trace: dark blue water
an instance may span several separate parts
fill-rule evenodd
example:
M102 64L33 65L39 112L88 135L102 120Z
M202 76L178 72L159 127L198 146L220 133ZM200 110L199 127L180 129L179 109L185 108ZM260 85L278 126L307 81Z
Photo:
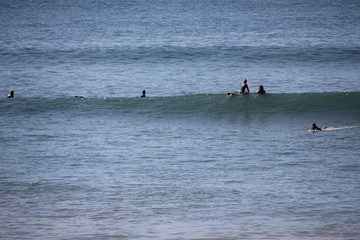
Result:
M221 1L164 1L160 3L155 1L76 1L55 1L27 2L23 1L3 2L1 6L2 35L1 40L1 88L3 92L16 87L17 94L28 97L46 95L71 95L100 96L104 97L135 96L145 87L152 96L193 94L206 92L215 93L238 89L242 80L246 77L253 91L262 83L268 91L286 93L344 91L359 90L359 86L357 66L360 60L359 35L357 24L360 20L358 3L353 1L324 1L309 1L271 1Z
M3 97L0 102L0 239L354 239L359 239L360 205L359 179L360 93L359 69L360 55L359 35L360 4L355 1L276 1L11 1L0 1L0 92ZM269 95L254 94L229 97L226 92L237 91L245 77L253 94L261 83ZM325 131L308 131L313 121ZM15 90L15 99L5 98L10 90ZM147 98L138 98L143 89L147 90Z

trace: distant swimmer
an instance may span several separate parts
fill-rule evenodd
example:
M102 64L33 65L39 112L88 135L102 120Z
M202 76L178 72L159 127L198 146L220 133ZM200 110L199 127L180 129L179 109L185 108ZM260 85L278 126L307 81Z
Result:
M142 97L146 97L146 92L147 91L143 90L141 95L139 96Z
M250 93L249 86L248 88L247 80L245 79L242 84L240 91L240 93L245 94L246 94Z
M316 131L322 131L323 129L317 126L315 122L314 124L313 122L311 130ZM323 128L325 129L328 127Z
M7 98L14 98L14 90L11 90L9 94L8 93Z
M74 96L74 98L78 98L83 99L85 97L81 96Z
M266 94L266 90L265 92L263 85L260 85L259 88L256 93L259 94Z

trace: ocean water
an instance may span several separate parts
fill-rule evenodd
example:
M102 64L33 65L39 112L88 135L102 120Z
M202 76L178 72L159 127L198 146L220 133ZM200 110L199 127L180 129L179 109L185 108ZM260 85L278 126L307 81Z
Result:
M227 239L360 239L360 27L360 2L347 0L293 1L176 0L94 1L22 1L0 1L0 239L179 239L214 240ZM226 92L237 91L245 77L253 94L229 97ZM266 87L267 95L254 94L260 83ZM308 130L314 121L325 130L315 132ZM10 90L15 90L15 99L5 98ZM147 98L138 97L144 88L147 92Z

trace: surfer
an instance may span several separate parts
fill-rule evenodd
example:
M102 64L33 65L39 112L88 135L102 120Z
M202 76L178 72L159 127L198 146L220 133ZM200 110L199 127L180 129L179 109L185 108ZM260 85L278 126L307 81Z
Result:
M313 122L311 130L316 131L322 131L322 128L318 127L315 122L314 124ZM327 127L323 128L326 129L326 128Z
M141 95L139 96L142 97L146 97L146 92L147 91L143 90Z
M259 88L256 93L259 94L266 94L266 90L265 92L263 85L260 85Z
M250 92L247 82L247 80L245 79L242 84L241 89L240 88L239 92L227 92L227 95L232 96L236 95L249 94Z
M11 90L9 94L8 93L7 98L14 98L14 90Z
M249 86L248 88L247 80L245 79L242 84L242 86L240 90L240 93L245 94L243 93L247 94L250 93Z

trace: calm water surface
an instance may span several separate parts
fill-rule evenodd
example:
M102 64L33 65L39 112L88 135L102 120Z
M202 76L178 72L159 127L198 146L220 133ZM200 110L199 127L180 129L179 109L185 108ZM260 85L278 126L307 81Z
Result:
M359 149L360 145L360 86L358 66L360 62L359 30L360 6L356 1L220 1L175 1L29 1L0 2L0 94L0 201L0 239L287 239L360 239ZM262 83L269 94L265 97L254 94L229 98L225 92L238 90L244 77L248 79L251 93ZM308 131L312 122L328 129L321 132ZM7 92L14 89L15 99L6 99ZM148 91L148 98L137 97L144 88Z

